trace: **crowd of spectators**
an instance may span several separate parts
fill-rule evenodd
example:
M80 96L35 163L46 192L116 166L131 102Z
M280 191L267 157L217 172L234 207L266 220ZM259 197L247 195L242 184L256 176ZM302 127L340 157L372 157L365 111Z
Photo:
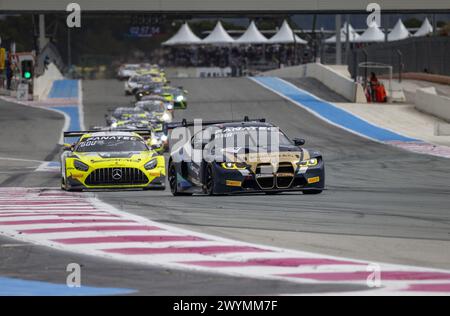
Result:
M286 66L307 62L310 57L304 47L298 46L295 50L293 45L253 45L251 46L228 46L206 47L168 47L163 49L164 51L159 54L161 58L157 61L166 67L172 66L179 67L216 67L267 68L277 68L283 65Z

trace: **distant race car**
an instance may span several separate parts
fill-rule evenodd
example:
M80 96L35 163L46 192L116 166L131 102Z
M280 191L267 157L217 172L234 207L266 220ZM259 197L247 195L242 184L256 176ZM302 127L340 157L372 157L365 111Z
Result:
M182 89L183 88L177 88L165 86L160 93L166 100L174 103L174 109L186 109L187 107L187 91Z
M131 118L135 118L137 117L141 119L148 119L150 114L146 111L140 108L132 107L118 107L113 110L109 116L107 115L105 116L107 125L111 125L114 122L122 120L127 120Z
M164 101L158 100L147 100L143 101L138 101L135 105L136 108L141 109L150 113L152 113L155 118L162 122L172 122L173 118L173 115L171 110L167 109L166 105L165 105Z
M86 189L154 189L165 190L165 159L149 147L144 137L151 137L151 132L147 130L137 130L132 132L110 131L101 132L95 131L65 132L63 137L79 139L73 145L65 144L61 159L62 189L70 191L80 191Z
M123 80L128 79L131 77L135 76L137 71L139 70L140 66L139 64L126 64L122 66L121 66L118 71L117 76L119 80Z
M134 95L141 89L145 86L147 85L151 85L154 83L159 83L150 75L141 76L139 75L134 75L136 76L131 77L126 81L124 85L125 95Z
M173 102L166 100L163 96L155 94L150 94L152 95L145 95L139 100L142 101L159 101L163 103L166 109L167 110L171 112L173 115L174 110L174 106Z
M305 194L320 194L324 189L325 181L324 162L322 156L319 152L302 148L305 140L299 139L290 140L286 135L273 125L261 120L251 121L247 119L241 122L203 122L203 130L194 135L188 143L178 149L173 147L169 161L168 180L173 195L191 195L195 193L204 193L209 195L222 194L253 193L263 192L267 194L274 194L286 191L301 191ZM261 141L269 134L279 139L275 146L269 146L270 141ZM233 139L247 139L247 145L240 147L235 147ZM184 122L180 124L169 124L171 129L179 127L188 127L194 124ZM224 144L219 149L216 144Z
M139 101L145 96L153 95L157 95L161 93L164 85L163 83L157 83L153 82L142 86L141 88L136 91L135 96L136 100Z

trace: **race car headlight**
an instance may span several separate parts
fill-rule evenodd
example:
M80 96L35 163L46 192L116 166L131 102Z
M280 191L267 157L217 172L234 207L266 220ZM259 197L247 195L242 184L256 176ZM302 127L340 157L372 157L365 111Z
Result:
M177 102L181 102L184 101L184 96L180 95L181 96L177 96L176 100Z
M229 170L243 170L247 168L247 165L244 163L240 163L226 162L221 164L222 168Z
M171 118L169 114L168 113L165 113L161 116L161 120L165 122L167 122L171 120Z
M312 158L304 161L302 161L298 164L302 167L309 167L316 166L318 163L318 159L316 158Z
M151 160L146 164L145 163L144 167L146 170L150 170L156 168L157 164L158 164L158 160L156 158Z
M89 166L80 161L76 160L74 162L74 166L77 170L85 172L89 170Z

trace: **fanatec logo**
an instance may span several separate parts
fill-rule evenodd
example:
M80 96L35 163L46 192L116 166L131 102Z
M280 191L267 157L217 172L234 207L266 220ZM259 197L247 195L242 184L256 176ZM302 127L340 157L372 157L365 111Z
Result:
M112 172L112 176L114 180L118 180L122 179L122 171L119 169L114 169Z

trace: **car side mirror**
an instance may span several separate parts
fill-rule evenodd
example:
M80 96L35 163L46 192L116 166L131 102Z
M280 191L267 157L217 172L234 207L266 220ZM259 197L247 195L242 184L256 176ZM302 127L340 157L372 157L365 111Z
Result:
M303 146L305 144L305 140L300 138L295 138L293 139L295 146Z
M67 143L63 144L63 151L72 151L73 149L73 148L72 144L68 144Z

